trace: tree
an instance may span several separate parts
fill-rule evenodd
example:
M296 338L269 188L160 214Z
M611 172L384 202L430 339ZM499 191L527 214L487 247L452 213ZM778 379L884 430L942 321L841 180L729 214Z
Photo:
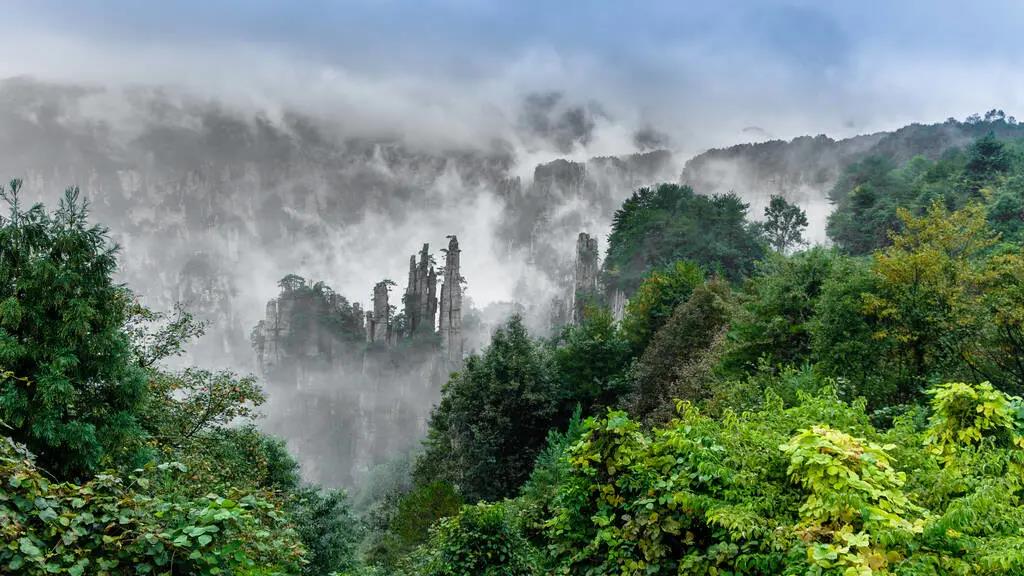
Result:
M208 323L196 319L182 304L177 303L171 313L153 311L143 306L136 297L129 305L124 329L132 343L136 362L143 368L157 368L160 362L169 358L179 356L184 352L185 346L188 342L202 336Z
M640 188L614 214L603 271L606 284L631 296L646 276L653 270L667 266L679 260L689 260L708 270L720 272L734 282L752 272L754 262L764 254L755 225L747 220L747 204L734 194L707 196L696 194L690 187L671 184L661 184L654 188Z
M562 386L564 398L562 402L568 406L581 405L588 413L595 408L613 405L626 390L627 385L622 376L632 357L632 347L608 310L595 308L588 310L582 323L565 328L552 354Z
M224 429L240 420L248 420L256 415L255 409L266 400L254 376L240 377L229 371L214 372L196 368L189 368L179 373L156 371L151 373L149 395L142 407L145 425L151 436L162 445L171 449L183 449L204 433Z
M394 533L407 551L426 541L431 527L440 519L457 515L463 504L462 499L452 486L443 482L433 482L414 489L399 501L397 511L389 526L390 531Z
M358 567L357 546L362 535L358 519L353 515L345 492L340 490L322 491L309 486L298 491L286 507L294 523L296 534L305 546L307 563L302 567L302 574L309 576L320 576L336 573L346 573Z
M718 363L718 353L725 336L732 310L730 289L722 280L713 280L697 287L686 302L679 304L666 324L656 333L631 372L630 379L635 384L628 401L631 414L646 421L665 421L672 417L676 400L698 401L711 395L706 385L711 372Z
M987 227L984 209L976 203L952 214L935 202L924 217L915 218L902 208L899 213L906 232L893 236L893 245L873 257L872 271L878 280L877 289L864 295L864 312L879 324L872 338L889 343L893 354L905 365L909 378L901 395L907 400L922 392L930 376L956 376L960 361L976 369L978 365L971 361L973 348L976 342L977 311L973 304L979 278L977 258L996 242Z
M640 355L650 339L670 317L677 306L688 299L696 286L700 285L704 279L703 271L696 264L686 261L677 261L670 265L653 271L645 278L627 304L621 326L622 334L632 345L634 355Z
M770 246L779 252L785 253L792 247L804 245L803 232L808 224L806 214L799 206L791 204L783 197L779 195L772 195L769 204L764 210L765 221L763 225L763 229Z
M862 396L868 399L868 407L877 408L900 402L897 398L902 382L907 379L899 364L891 363L890 342L874 338L878 326L877 321L864 313L864 294L877 290L878 278L870 271L870 262L860 258L844 258L836 261L821 288L821 293L814 307L814 315L808 326L811 340L811 357L817 370L827 376L843 380L849 386L847 399Z
M834 263L843 257L827 249L816 247L789 257L776 254L759 263L756 275L746 283L740 297L741 305L732 323L730 334L731 345L725 359L725 365L737 374L764 363L770 366L799 365L811 359L811 325L822 289L830 274Z
M49 213L39 204L23 211L19 196L21 182L15 179L7 190L0 189L0 195L9 205L9 216L0 218L0 367L17 377L0 380L0 420L12 428L11 435L38 455L40 465L63 478L82 478L104 465L119 463L140 464L145 458L144 431L137 415L146 393L146 375L123 328L132 298L126 289L114 282L117 247L110 242L106 228L88 224L88 204L80 198L78 188L68 188L56 211Z
M496 331L489 346L479 355L470 355L461 371L453 374L442 390L441 400L431 414L425 452L417 460L414 476L420 486L439 480L450 482L468 501L494 500L513 495L528 477L531 465L544 444L548 430L557 424L560 417L561 393L555 378L556 372L547 349L530 338L519 316L514 316L501 328Z
M1011 160L1004 144L996 138L993 132L989 132L988 134L974 142L968 152L967 162L963 172L963 185L969 194L974 195L983 187L992 183L995 179L1010 170Z

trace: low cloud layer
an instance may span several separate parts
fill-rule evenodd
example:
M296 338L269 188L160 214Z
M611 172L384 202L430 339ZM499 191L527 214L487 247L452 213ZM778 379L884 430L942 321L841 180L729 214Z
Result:
M823 133L838 138L999 108L1022 116L1024 94L1018 26L1024 7L1017 3L901 2L822 3L809 1L632 2L440 0L417 2L156 2L38 0L5 8L0 80L0 101L0 176L25 176L27 194L51 204L66 184L78 183L122 244L123 278L159 309L183 300L215 324L192 360L204 365L255 369L247 336L286 273L324 281L351 300L367 303L373 284L386 277L398 282L393 303L398 304L410 256L428 241L436 255L447 234L458 234L474 316L496 322L511 308L526 310L534 328L543 329L550 297L565 291L576 234L585 230L604 240L613 210L638 186L679 178L684 159L714 146ZM812 240L824 240L823 223L830 208L822 192L840 163L818 158L829 178L766 183L757 170L710 157L690 174L701 192L736 192L752 202L752 216L758 216L768 195L783 189L810 212ZM270 426L291 438L313 478L328 480L337 471L319 465L328 448L301 449L309 438L362 438L322 405L316 389L303 416L288 411L289 394L272 396ZM340 370L321 381L324 398L364 391L363 380ZM778 159L781 166L804 166L799 142ZM421 420L435 393L415 397Z
M7 14L2 76L25 75L67 82L171 85L242 106L265 110L296 108L334 119L349 131L397 136L429 144L490 146L499 140L536 149L538 138L555 154L584 146L592 156L632 151L635 131L650 127L667 136L684 155L753 137L743 129L753 125L778 138L819 133L840 137L996 108L1016 110L1024 99L1024 79L1014 72L1022 65L1015 26L1024 8L1010 1L968 7L959 2L823 4L797 1L757 3L609 3L597 8L587 3L504 3L472 1L312 3L183 2L162 5L114 0L68 4L43 0L11 8ZM985 35L965 22L985 22Z

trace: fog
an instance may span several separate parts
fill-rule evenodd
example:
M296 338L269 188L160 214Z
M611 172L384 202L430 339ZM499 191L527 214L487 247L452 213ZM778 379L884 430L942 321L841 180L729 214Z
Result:
M986 18L988 40L1015 39L1016 4L997 9L878 4L874 10L793 2L695 4L656 2L643 11L627 3L594 6L570 2L561 11L533 3L431 2L413 7L390 3L176 3L172 6L96 1L66 6L44 1L9 8L0 60L0 177L25 177L28 197L54 205L65 185L78 185L121 248L121 278L152 307L165 310L180 300L211 325L183 362L259 373L249 336L286 273L322 282L366 309L373 285L386 278L398 283L391 303L400 305L410 257L428 242L435 256L451 233L459 237L472 332L467 348L478 349L510 310L522 311L533 333L549 332L552 299L569 291L575 235L584 231L598 236L602 252L613 212L635 188L659 182L684 181L701 193L735 192L747 200L756 219L772 193L781 193L808 211L811 241L826 242L827 193L843 164L882 141L883 132L913 122L936 122L994 108L1016 109L1024 98L1019 53L980 39L962 21ZM309 478L331 484L352 483L354 468L333 466L330 459L359 457L362 474L386 453L413 448L443 377L431 360L416 360L386 376L394 387L382 391L360 365L309 370L286 386L269 382L268 426L289 438ZM825 133L831 138L767 144L752 156L747 148L702 153L712 148ZM384 446L327 454L332 434ZM411 424L390 431L380 423L405 419ZM927 31L906 39L908 26Z

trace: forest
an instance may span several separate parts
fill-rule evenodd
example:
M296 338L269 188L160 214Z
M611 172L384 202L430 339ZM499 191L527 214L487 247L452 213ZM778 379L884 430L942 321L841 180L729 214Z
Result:
M987 135L933 157L872 155L845 166L830 193L829 246L810 246L804 239L808 220L801 207L777 195L756 219L738 194L705 195L681 183L666 183L634 190L613 216L600 282L629 296L621 321L602 297L589 298L583 321L546 338L531 335L522 319L514 315L444 383L420 449L378 469L363 489L349 493L304 483L283 442L260 430L258 415L266 394L254 377L199 367L169 368L206 326L183 309L152 310L115 278L119 251L76 187L68 189L54 208L23 204L16 179L0 191L6 207L0 226L0 572L12 574L127 575L507 576L572 575L1008 575L1024 573L1024 168L1024 141Z

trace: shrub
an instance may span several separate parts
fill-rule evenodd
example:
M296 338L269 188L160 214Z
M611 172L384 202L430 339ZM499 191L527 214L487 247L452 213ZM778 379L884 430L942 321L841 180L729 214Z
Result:
M429 541L412 556L411 573L420 576L531 576L536 574L534 566L534 553L504 504L481 504L464 507L459 515L441 520L432 531Z
M298 574L305 552L287 518L269 494L229 490L223 496L212 493L201 497L184 497L166 488L175 484L174 475L185 470L183 465L167 464L136 471L126 482L110 474L101 474L85 484L50 483L26 453L6 438L0 438L0 477L5 479L0 489L0 567L7 573L27 575L66 574L73 576L88 574L115 576L151 573L184 574Z

